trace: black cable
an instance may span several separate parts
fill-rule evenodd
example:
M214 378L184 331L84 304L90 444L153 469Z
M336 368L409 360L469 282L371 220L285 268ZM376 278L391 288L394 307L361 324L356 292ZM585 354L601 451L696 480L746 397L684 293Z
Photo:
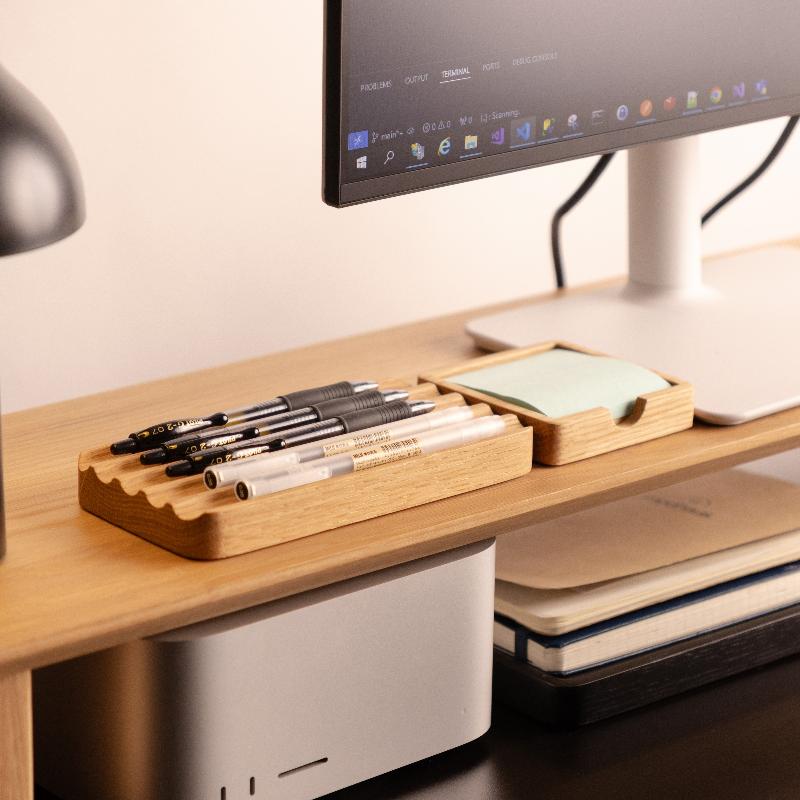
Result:
M560 240L560 228L562 220L575 206L579 204L601 176L608 166L616 153L609 153L600 157L587 177L569 199L557 209L552 220L551 229L551 243L557 287L562 290L565 286Z
M551 241L553 262L557 286L560 290L565 287L566 283L564 274L560 240L560 228L562 219L581 202L603 173L615 154L611 153L600 158L584 181L571 197L555 212L551 226ZM773 148L758 168L707 211L702 218L702 226L706 225L716 214L756 182L771 166L780 154L791 137L798 123L799 116L791 116Z
M702 218L702 225L706 225L718 212L752 185L766 172L781 153L797 125L799 116L791 116L775 145L766 158L755 171L720 200L705 213Z

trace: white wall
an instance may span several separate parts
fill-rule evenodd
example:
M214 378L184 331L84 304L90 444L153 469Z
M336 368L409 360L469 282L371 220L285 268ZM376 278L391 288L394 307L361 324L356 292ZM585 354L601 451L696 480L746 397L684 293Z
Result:
M340 211L326 208L320 199L322 1L279 3L272 0L4 0L0 6L0 61L39 96L62 123L79 157L87 190L89 221L77 235L48 249L4 259L0 267L0 359L4 412L313 342L530 294L552 286L547 226L553 209L585 175L589 162L577 162ZM618 159L608 176L565 226L569 279L578 284L625 270L624 159ZM708 252L800 235L796 200L800 136L776 169L705 233ZM703 194L709 201L746 173L767 152L783 123L773 122L705 136Z

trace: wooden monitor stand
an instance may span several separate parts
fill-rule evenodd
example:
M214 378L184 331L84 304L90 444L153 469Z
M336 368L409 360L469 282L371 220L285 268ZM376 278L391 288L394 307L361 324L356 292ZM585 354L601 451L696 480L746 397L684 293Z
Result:
M534 469L528 475L500 485L219 562L192 562L163 550L78 509L76 471L78 452L116 440L139 422L169 416L176 408L201 409L234 406L243 398L260 397L352 376L389 375L413 377L480 354L464 332L465 321L500 308L464 313L75 400L6 416L3 420L8 518L8 554L0 566L0 717L0 765L20 764L0 782L1 800L29 800L30 704L27 688L31 669L93 652L495 536L521 526L800 446L800 408L786 411L736 427L722 428L701 425L666 438L563 467Z

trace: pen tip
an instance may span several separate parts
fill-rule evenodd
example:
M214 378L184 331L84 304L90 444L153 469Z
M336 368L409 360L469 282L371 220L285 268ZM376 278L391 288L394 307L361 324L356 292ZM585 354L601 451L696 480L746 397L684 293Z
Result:
M140 457L140 462L144 465L150 465L163 463L167 461L167 454L164 450L159 448L145 452Z
M384 398L384 402L387 403L404 400L407 400L409 396L409 392L405 390L388 389L382 392Z
M359 393L368 391L372 391L378 389L379 383L372 381L352 381L350 382L353 387L355 393Z
M189 461L187 460L168 465L165 471L168 477L181 477L191 475L194 473L194 465Z
M417 401L414 401L410 403L412 415L416 416L428 413L435 409L436 405L435 402L427 400L421 400Z
M112 444L110 449L112 454L116 455L129 454L133 453L137 451L137 444L135 440L131 438L129 438Z

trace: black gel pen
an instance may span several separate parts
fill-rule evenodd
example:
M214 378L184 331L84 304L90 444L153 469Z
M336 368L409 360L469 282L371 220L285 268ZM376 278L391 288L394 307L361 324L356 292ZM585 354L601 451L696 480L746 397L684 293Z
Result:
M111 452L116 455L135 453L154 448L171 439L210 428L241 425L256 419L279 414L342 397L348 397L361 392L375 390L379 384L371 381L346 381L291 393L251 406L224 412L218 412L204 417L180 419L156 424L135 433L130 434L128 438L111 445Z
M274 434L289 429L405 399L410 395L406 390L388 390L361 392L352 396L328 401L278 415L267 417L257 424L208 430L197 434L191 434L167 441L158 448L143 453L140 457L141 464L148 465L166 463L187 458L196 453L230 445Z
M350 432L388 424L427 413L435 409L435 402L423 400L410 402L398 401L288 430L284 433L261 440L251 441L197 453L184 460L168 465L165 473L170 477L181 477L200 473L208 466L236 461L269 452L273 452Z

